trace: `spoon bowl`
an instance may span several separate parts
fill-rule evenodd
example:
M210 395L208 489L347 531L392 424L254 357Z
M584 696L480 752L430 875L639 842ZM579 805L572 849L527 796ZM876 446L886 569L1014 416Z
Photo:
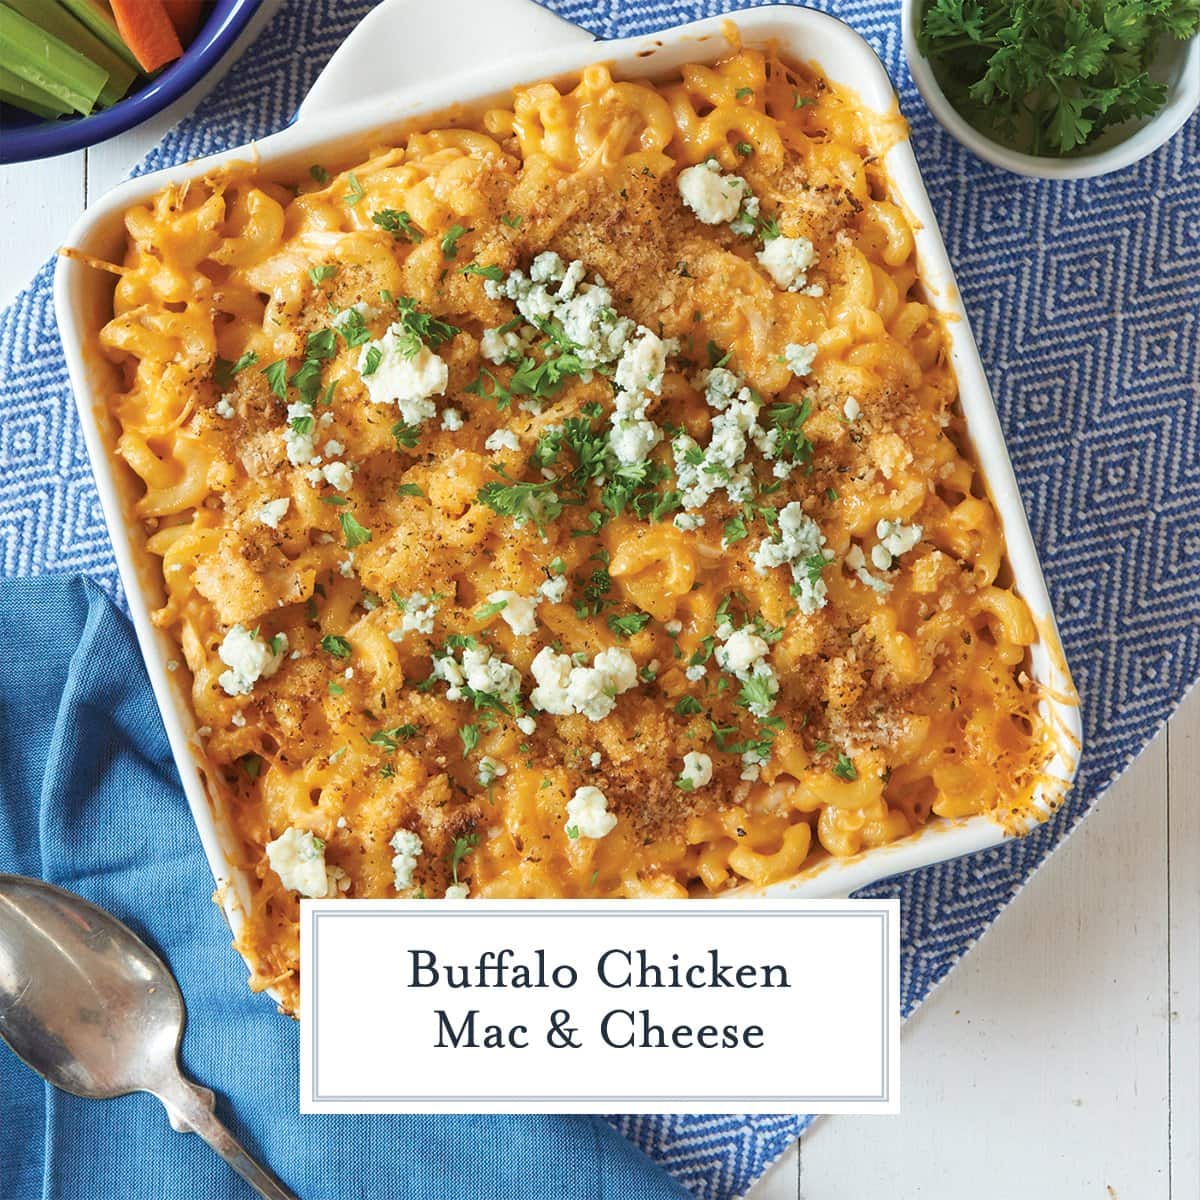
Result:
M0 1034L24 1062L60 1089L88 1099L106 1099L140 1090L153 1091L173 1069L182 1034L185 1010L180 990L161 958L121 922L90 902L37 880L0 875Z
M106 911L68 891L34 879L0 873L0 1036L26 1065L60 1089L87 1099L108 1099L136 1091L151 1092L163 1103L174 1130L197 1133L267 1200L298 1200L274 1176L257 1164L214 1115L214 1093L187 1081L179 1071L178 1052L186 1016L182 995L166 963L129 928Z

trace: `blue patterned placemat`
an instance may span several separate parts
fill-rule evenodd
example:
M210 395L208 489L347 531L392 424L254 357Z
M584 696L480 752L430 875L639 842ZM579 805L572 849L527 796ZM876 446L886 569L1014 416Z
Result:
M1072 799L1054 819L1021 841L876 885L864 894L900 896L903 916L902 993L906 1016L930 992L1168 716L1200 669L1200 118L1143 163L1100 180L1060 183L1025 180L985 165L960 148L926 111L903 64L897 2L814 0L811 6L842 16L872 43L897 83L916 149L987 367L1084 709L1086 752ZM83 570L120 598L116 570L75 415L53 318L49 264L0 319L0 575ZM370 0L288 0L227 81L138 168L152 169L262 136L284 124L331 53L371 5ZM704 1200L726 1200L745 1191L806 1123L800 1117L680 1117L614 1117L619 1128ZM721 0L543 0L547 7L605 37L641 33L743 6Z

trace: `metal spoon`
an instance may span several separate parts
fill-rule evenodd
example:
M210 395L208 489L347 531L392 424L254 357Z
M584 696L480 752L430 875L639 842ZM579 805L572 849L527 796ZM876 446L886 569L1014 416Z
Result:
M0 1035L28 1066L58 1088L84 1098L105 1099L146 1090L163 1102L174 1130L197 1133L266 1200L297 1200L296 1195L256 1163L214 1115L214 1093L187 1080L180 1072L177 1057L185 1016L182 995L167 965L124 924L93 904L65 890L34 879L0 873Z

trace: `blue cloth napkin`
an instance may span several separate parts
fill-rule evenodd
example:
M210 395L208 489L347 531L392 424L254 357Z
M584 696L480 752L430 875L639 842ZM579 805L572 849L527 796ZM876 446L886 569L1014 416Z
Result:
M1098 180L1060 183L1022 179L981 163L956 144L929 115L913 86L901 53L898 0L811 0L854 26L878 51L894 80L990 378L1084 708L1086 751L1075 791L1058 817L1017 843L876 885L867 894L900 896L903 905L902 1002L906 1016L916 1008L1171 713L1200 668L1200 116L1142 164ZM87 571L119 602L120 589L73 409L54 326L47 266L0 321L0 574ZM221 87L163 141L138 170L152 169L262 136L286 123L329 55L368 9L371 0L284 0L283 8L240 63L231 85ZM802 1117L614 1117L616 1126L704 1200L726 1200L742 1194L803 1127ZM605 37L640 33L745 6L730 0L543 0L547 7ZM531 1119L483 1128L463 1152L469 1160L493 1152L487 1136L512 1139L543 1124ZM214 913L197 915L197 956L227 941ZM242 1002L240 968L225 951L222 1003ZM92 868L99 886L121 846L100 846L105 856ZM288 1129L294 1097L286 1091L272 1119ZM146 889L138 909L148 921L162 893ZM573 1196L599 1185L581 1173ZM179 886L180 904L195 903L195 889ZM290 1047L277 1062L286 1074L295 1055ZM39 644L53 637L41 623L33 635ZM535 1195L519 1186L495 1195ZM581 1127L565 1119L555 1129Z
M485 1200L669 1200L687 1193L602 1119L581 1117L301 1117L298 1113L297 1025L246 989L244 965L231 948L229 929L210 898L213 888L130 625L98 586L77 576L0 582L0 870L41 877L85 896L118 915L168 958L187 1000L189 1017L183 1048L185 1070L220 1095L218 1114L305 1200L433 1200L470 1195ZM235 1200L249 1191L196 1136L173 1133L157 1100L140 1094L104 1103L85 1101L47 1087L4 1049L0 1049L0 1196L5 1200L164 1200Z

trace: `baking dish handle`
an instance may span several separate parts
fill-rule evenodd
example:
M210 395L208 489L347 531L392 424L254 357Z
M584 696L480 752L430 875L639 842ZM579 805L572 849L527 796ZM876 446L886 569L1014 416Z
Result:
M462 71L474 61L492 61L593 39L592 35L529 0L385 0L368 13L333 55L296 113L296 120L308 113L327 113L385 94L389 91Z

